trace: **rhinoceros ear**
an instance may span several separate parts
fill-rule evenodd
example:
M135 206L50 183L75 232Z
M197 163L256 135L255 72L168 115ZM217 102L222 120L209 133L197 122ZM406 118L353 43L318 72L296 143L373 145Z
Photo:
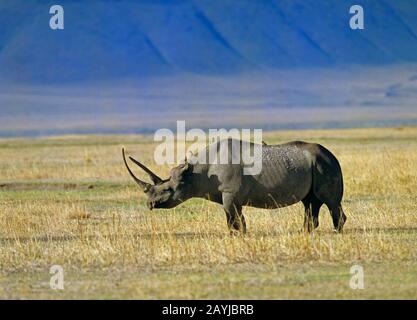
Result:
M180 180L183 176L186 173L191 171L192 169L192 164L186 162L182 164L181 164L178 166L171 169L171 178L173 178L175 180Z
M180 174L182 175L190 173L193 171L193 164L192 164L187 161L180 169Z
M191 168L191 164L187 161L182 165L180 165L180 172L183 173L187 171Z

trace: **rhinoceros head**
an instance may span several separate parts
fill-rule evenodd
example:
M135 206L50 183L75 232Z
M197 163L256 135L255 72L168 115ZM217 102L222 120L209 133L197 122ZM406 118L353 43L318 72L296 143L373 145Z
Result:
M192 186L190 182L190 178L192 170L192 165L186 161L185 163L171 169L169 179L162 179L145 166L138 161L131 157L128 158L132 161L148 174L153 183L152 185L139 179L133 174L126 161L124 149L122 149L122 153L124 162L128 171L134 180L142 189L148 197L147 204L150 210L154 208L173 208L191 197L192 191Z

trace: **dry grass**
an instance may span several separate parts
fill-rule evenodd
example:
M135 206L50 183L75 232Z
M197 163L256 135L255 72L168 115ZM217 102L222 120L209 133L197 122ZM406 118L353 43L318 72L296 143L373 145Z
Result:
M153 144L149 138L137 136L71 136L42 139L0 139L0 297L39 298L106 298L110 297L139 298L327 298L417 298L417 169L417 128L370 129L274 132L265 134L264 138L269 144L298 139L320 142L334 152L341 162L345 183L344 207L348 218L344 234L333 234L328 209L322 208L319 229L309 236L300 231L303 219L301 204L277 210L245 209L249 233L246 237L230 237L227 232L225 216L220 206L203 200L191 200L173 210L148 212L145 205L145 199L126 174L120 152L122 146L163 175L168 174L168 167L158 168L152 166ZM64 292L49 290L49 267L55 264L63 265L66 275ZM365 267L365 290L352 290L348 287L350 266L357 263Z

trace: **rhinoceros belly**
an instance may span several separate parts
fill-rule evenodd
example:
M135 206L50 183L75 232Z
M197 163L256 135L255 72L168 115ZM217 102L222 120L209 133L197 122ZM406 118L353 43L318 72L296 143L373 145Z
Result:
M262 169L260 175L248 176L244 178L248 180L250 187L246 201L247 205L262 208L269 208L284 207L295 203L303 199L309 193L312 183L311 160L308 152L295 145L283 145L281 146L264 146L262 156Z

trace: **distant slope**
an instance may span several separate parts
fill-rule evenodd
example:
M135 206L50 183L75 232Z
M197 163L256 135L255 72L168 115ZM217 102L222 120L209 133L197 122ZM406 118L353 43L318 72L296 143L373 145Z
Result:
M0 4L0 81L39 84L81 81L101 81L106 79L137 78L187 72L187 73L224 75L253 70L261 70L334 66L350 64L370 65L392 63L417 62L417 5L411 0L360 0L365 12L365 31L351 31L348 24L351 0L325 1L305 0L235 0L105 1L60 1L65 10L65 31L53 31L49 29L49 6L55 3L45 1L4 0Z

